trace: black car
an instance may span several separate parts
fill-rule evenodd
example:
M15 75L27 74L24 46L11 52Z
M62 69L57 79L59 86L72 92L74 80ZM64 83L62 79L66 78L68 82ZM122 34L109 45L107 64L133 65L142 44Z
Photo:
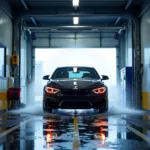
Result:
M47 111L52 112L52 109L62 108L67 109L87 109L92 108L97 109L100 111L98 112L107 111L108 109L108 90L107 86L103 83L103 80L109 80L108 76L103 75L100 77L96 70L92 67L79 67L75 66L77 67L60 67L55 70L51 77L49 76L51 75L47 75L42 78L45 80L49 80L47 84L44 88L43 95L43 111Z

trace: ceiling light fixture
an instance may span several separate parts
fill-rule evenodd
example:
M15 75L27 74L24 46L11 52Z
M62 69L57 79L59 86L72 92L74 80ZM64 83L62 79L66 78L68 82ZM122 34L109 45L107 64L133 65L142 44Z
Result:
M79 17L74 17L73 20L73 24L77 25L78 23L79 25Z
M79 0L73 0L73 7L78 7L79 5Z

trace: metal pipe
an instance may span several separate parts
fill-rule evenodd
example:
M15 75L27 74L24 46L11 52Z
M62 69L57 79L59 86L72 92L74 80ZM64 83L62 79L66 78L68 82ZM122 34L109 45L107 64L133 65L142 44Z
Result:
M150 3L140 14L138 17L140 17L147 11L150 6Z
M13 17L5 8L0 5L0 7L12 20L13 18Z
M100 34L115 34L119 31L117 30L99 30L99 31L99 32L95 32L94 32L91 30L86 30L82 29L84 30L58 30L54 32L53 31L45 30L30 30L35 34L42 34L43 36L43 34L47 35L49 32L54 35L59 33L60 35L65 34L67 34L72 35L74 32L82 34L81 33L84 35L87 34L91 34L89 35L94 34L99 35L99 33L100 32L102 33ZM26 28L25 30L27 30Z
M51 37L51 39L75 39L74 37ZM77 37L76 39L98 39L100 37ZM43 39L48 39L50 37L36 37L34 38ZM109 39L115 38L115 36L113 37L102 37L100 38L106 39L104 38Z
M35 25L37 26L37 23L33 17L30 17L32 21L34 24Z
M27 27L26 28L26 29L35 30L53 30L54 29L59 30L57 29L62 30L67 30L65 29L69 30L67 29L76 30L84 30L82 29L87 30L85 29L89 30L93 29L94 27L94 29L103 30L117 30L124 29L124 27L118 26L119 27L110 26L112 27L100 26L95 27L97 26L54 26L40 27L33 27L29 26Z
M129 0L125 8L126 11L130 6L133 0Z
M122 31L127 29L125 28L127 27L123 27L123 28L119 30L118 34L121 34Z
M27 11L29 10L27 5L25 1L23 0L21 0L21 2L24 7Z
M115 23L115 25L117 25L121 18L122 17L118 17Z

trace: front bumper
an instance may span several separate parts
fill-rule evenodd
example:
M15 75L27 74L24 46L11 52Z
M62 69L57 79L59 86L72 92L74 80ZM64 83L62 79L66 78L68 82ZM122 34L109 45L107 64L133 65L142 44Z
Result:
M108 99L106 95L100 96L51 96L45 95L43 100L43 104L44 108L57 108L74 109L87 109L91 108L100 109L107 109L108 107Z

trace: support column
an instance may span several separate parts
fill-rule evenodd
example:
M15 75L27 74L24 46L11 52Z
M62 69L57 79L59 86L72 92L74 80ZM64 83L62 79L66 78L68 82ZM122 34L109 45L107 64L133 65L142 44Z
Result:
M21 22L17 21L16 21L14 22L13 23L13 43L12 54L18 54L19 56L19 65L17 66L13 66L12 69L12 76L14 77L14 81L15 87L20 87L20 57L21 53L20 55L21 40Z
M133 106L131 107L139 109L141 108L141 80L142 80L141 76L140 72L141 74L141 52L140 35L140 22L136 17L133 21L133 26L132 37L133 49L132 53L133 51L133 61L132 59L133 63Z
M120 86L120 55L119 57L120 53L119 46L116 46L116 77L117 85Z
M34 68L34 63L33 63L35 55L33 51L32 42L32 34L31 36L28 32L27 35L27 57L24 59L27 59L27 73L25 79L28 79L26 80L25 80L27 84L27 104L34 103L34 75L35 77ZM20 87L21 86L20 81L20 67L21 59L20 61L21 55L21 51L20 53L21 47L21 33L22 31L25 32L21 29L23 29L21 26L22 23L21 19L16 19L14 23L13 38L13 53L15 53L19 55L19 66L15 67L12 68L12 76L14 76L15 84L16 87Z

